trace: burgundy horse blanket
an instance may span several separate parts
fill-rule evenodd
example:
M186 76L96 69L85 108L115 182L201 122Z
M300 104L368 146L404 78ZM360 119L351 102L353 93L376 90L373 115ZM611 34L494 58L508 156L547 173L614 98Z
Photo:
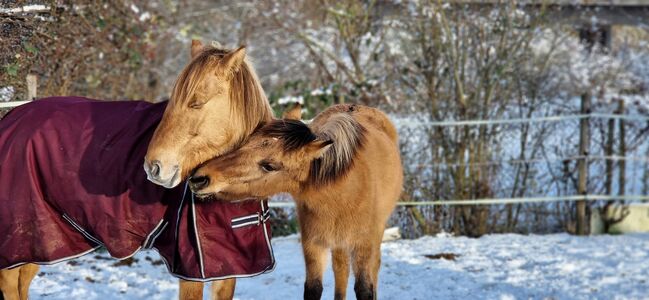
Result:
M0 121L0 269L9 268L26 263L49 264L77 257L104 246L113 258L126 259L142 249L156 249L162 257L170 273L183 279L205 281L236 277L251 276L271 271L275 264L270 241L271 236L267 203L252 201L233 203L195 201L191 192L184 186L168 190L148 181L142 166L148 145L167 103L153 104L141 101L126 101L108 102L76 97L54 97L39 100L15 108Z

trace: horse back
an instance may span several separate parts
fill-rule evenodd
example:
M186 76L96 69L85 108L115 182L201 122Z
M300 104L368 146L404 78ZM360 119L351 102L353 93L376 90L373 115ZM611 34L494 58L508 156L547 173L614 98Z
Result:
M314 119L311 126L315 128L321 127L338 114L348 114L364 128L362 144L356 150L354 161L352 166L347 174L331 187L335 189L340 189L342 198L358 198L355 200L359 210L371 212L378 218L374 224L384 224L394 208L401 193L403 181L403 171L400 157L397 130L385 113L377 109L362 105L348 104L342 104L333 106L324 111Z
M364 127L372 127L387 135L387 136L394 144L398 143L398 134L396 128L389 119L385 113L377 109L368 106L353 104L339 104L330 107L318 115L313 121L313 125L316 126L323 124L332 116L339 113L349 113L358 122Z

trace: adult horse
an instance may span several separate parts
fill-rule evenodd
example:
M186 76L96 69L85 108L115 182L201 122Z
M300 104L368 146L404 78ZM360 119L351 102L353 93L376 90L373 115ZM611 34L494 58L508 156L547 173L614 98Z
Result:
M243 47L229 53L214 47L207 47L194 39L191 49L192 62L183 70L174 87L171 99L149 145L144 164L144 168L150 181L169 188L177 186L198 165L214 157L230 151L235 148L260 125L273 119L272 111L252 65L246 59ZM229 279L221 282L214 282L212 292L224 300L232 298L235 286L235 279ZM199 282L181 280L181 285L188 298L202 298L203 284Z
M231 51L203 46L197 42L192 43L192 59L179 76L169 103L155 104L140 102L104 102L75 97L53 98L41 100L14 109L0 123L0 207L0 233L7 238L0 242L0 270L0 290L5 299L26 299L30 281L39 269L33 263L52 263L85 254L104 246L114 258L128 257L141 248L155 248L160 252L170 272L181 278L180 299L202 298L202 282L261 273L270 270L274 263L270 249L267 225L250 227L234 226L239 217L258 216L259 224L265 220L266 207L248 203L229 206L195 205L192 196L177 184L201 161L233 148L260 124L271 118L271 110L252 68L246 62L244 48ZM156 150L170 145L188 157L177 164L175 178L169 182L160 179L166 172L163 163L169 161L169 152ZM227 285L215 284L216 297L231 298L234 285L232 279ZM141 169L150 140L152 148L144 164L158 169ZM155 182L172 189L168 190L146 181L147 175ZM191 137L186 142L181 138L184 132ZM211 250L219 254L206 255L202 252ZM243 257L227 256L242 253Z
M264 198L282 192L290 192L296 204L306 268L304 299L320 299L322 292L322 278L326 263L325 252L331 248L335 281L335 299L345 299L350 262L355 276L354 288L357 299L376 299L380 258L380 245L387 220L395 206L402 189L403 173L399 155L397 131L384 113L369 107L357 105L336 105L322 112L308 125L296 120L274 120L261 127L239 149L209 161L196 170L189 180L192 191L200 198L211 198L230 201L246 197ZM287 114L294 117L298 114Z

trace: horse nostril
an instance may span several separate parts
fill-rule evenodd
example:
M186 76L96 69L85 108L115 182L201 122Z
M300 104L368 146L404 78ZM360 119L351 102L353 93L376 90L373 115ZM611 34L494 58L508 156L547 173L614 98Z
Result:
M150 172L151 176L155 177L155 178L159 177L161 167L160 166L160 162L156 160L152 162L150 168Z
M200 176L194 177L194 176L189 179L190 188L194 191L197 191L202 189L206 187L209 183L209 177L205 176Z

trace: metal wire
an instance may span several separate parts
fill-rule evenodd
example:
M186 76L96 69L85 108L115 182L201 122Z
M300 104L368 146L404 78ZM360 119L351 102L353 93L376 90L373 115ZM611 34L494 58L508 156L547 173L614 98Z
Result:
M576 156L553 158L526 159L520 160L521 159L513 160L495 161L471 163L439 163L435 162L428 164L437 167L450 167L473 166L487 166L511 164L543 163L546 162L560 162L573 161L581 159L585 159L590 161L599 160L624 161L628 161L649 163L649 157L627 156L619 156L615 155L607 156L602 155L596 156L587 156L579 155L581 156Z
M413 122L400 122L399 125L414 126L444 127L463 126L488 125L517 124L526 123L553 122L557 122L569 120L578 120L590 118L607 119L620 119L632 121L649 121L649 116L637 115L626 115L603 113L591 113L589 114L578 114L572 115L550 116L544 117L522 118L494 120L489 119L485 120L470 120L454 121L452 120L444 121L422 122L418 124L413 124Z
M483 205L504 204L527 203L553 202L572 201L589 201L612 200L645 201L649 201L649 196L641 195L573 195L569 196L558 196L536 197L508 198L471 199L469 200L447 200L398 202L397 206L445 206L468 205ZM293 207L296 205L292 202L270 202L269 207Z

